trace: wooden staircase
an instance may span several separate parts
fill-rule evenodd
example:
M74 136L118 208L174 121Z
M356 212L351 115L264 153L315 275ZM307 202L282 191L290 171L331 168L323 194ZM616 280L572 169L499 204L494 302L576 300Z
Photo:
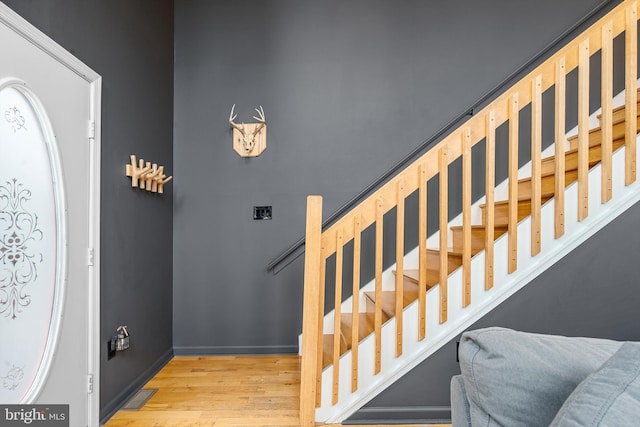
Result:
M500 95L324 230L322 228L322 196L307 197L300 404L301 424L310 427L318 422L341 422L346 417L514 293L611 220L640 199L640 186L637 179L638 97L638 19L637 0L625 0ZM456 161L461 170L461 217L449 223L450 166ZM542 151L543 110L553 115L553 157ZM405 254L406 218L416 218L418 248ZM373 255L374 280L362 284L360 269L363 257ZM566 117L571 105L577 105L577 135L566 138ZM484 174L484 200L472 205L472 189L478 181L477 170ZM506 136L496 130L506 124L508 157L496 156L496 140ZM614 97L614 68L624 68L624 93ZM384 248L395 247L394 274L384 272ZM520 116L531 115L531 139L521 141ZM594 91L600 91L601 117L591 116L590 99ZM521 145L529 145L530 172L519 166ZM624 36L624 54L614 59L613 39ZM427 217L438 216L438 232L428 239ZM495 181L497 166L509 172L504 184ZM572 71L577 78L577 91L567 91ZM554 106L543 105L543 94L554 94ZM342 293L350 280L352 297L343 300ZM477 162L472 150L484 150L484 159ZM384 232L395 220L395 233ZM406 202L413 194L418 206ZM333 310L326 315L325 306L333 304ZM333 293L333 301L325 301L325 295ZM346 259L353 263L347 275ZM413 209L413 215L405 215L405 209ZM589 73L597 66L599 73Z
M375 292L366 292L366 311L359 313L358 336L360 342L374 332L375 319ZM463 234L463 226L452 226L452 247L447 250L448 275L462 266ZM542 159L542 204L553 198L555 191L555 155ZM578 159L577 136L568 138L569 148L565 153L565 187L573 184L578 178ZM419 295L419 271L414 269L403 271L403 309L417 300ZM531 215L531 177L518 180L518 222ZM613 109L613 152L625 144L625 105ZM509 200L495 201L494 239L497 239L508 231ZM440 249L427 249L427 289L438 286L440 275ZM602 162L602 128L598 127L589 131L589 169ZM341 342L340 353L342 355L351 349L353 329L352 313L342 313L340 325ZM480 206L483 211L483 223L471 227L471 249L473 256L485 248L486 227L484 211L487 205ZM383 324L396 315L396 291L382 291L382 304ZM325 368L333 363L334 347L333 334L324 334L322 367ZM640 127L640 113L636 124ZM638 111L640 112L640 102L638 102ZM636 92L640 95L640 89Z

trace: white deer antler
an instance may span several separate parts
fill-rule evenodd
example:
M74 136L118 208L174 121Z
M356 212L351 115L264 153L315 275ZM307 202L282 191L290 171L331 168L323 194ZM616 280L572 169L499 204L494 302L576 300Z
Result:
M262 129L265 125L266 121L264 113L262 106L261 105L259 111L256 107L255 111L258 113L259 117L253 116L253 118L259 122L258 126L254 129L253 136L255 137Z
M264 113L262 106L258 107L260 108L258 111L257 107L255 110L258 114L260 117L253 116L253 118L262 123L265 123L266 121Z
M235 104L232 107L231 112L229 118L229 123L236 129L244 136L245 136L244 128L244 124L242 125L237 125L234 121L237 116L237 115L234 114Z

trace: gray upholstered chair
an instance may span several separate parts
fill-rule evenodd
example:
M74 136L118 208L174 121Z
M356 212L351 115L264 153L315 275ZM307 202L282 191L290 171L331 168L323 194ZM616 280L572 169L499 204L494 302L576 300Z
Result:
M459 348L461 374L451 380L452 427L473 426L529 427L534 426L574 427L591 425L620 427L640 425L640 343L625 343L608 340L587 338L574 338L526 333L502 328L489 328L463 333Z

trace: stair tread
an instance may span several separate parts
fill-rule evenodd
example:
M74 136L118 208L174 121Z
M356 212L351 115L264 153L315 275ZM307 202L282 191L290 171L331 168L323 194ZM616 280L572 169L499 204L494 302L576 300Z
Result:
M624 118L622 119L615 119L612 125L612 134L613 140L624 138L625 130L625 122ZM589 141L589 146L595 146L601 144L601 129L602 128L598 127L590 130L588 135ZM578 141L578 135L573 135L567 139L572 149L575 148ZM640 124L640 115L637 122ZM638 109L639 115L640 113L640 109Z
M428 265L427 268L426 280L426 284L427 290L433 287L439 283L439 264L437 270ZM419 285L419 270L413 269L405 270L404 273L405 280L412 282L416 285Z
M479 224L472 224L471 226L471 230L479 230L484 229L487 227L485 225ZM505 231L509 228L505 225L496 225L493 227L497 230L505 230ZM457 226L451 226L450 229L453 230L462 230L464 226L461 225Z
M486 232L485 234L486 226L481 224L479 225L471 225L471 254L474 255L483 250L484 250L485 244ZM455 226L451 228L453 235L452 243L455 248L462 248L463 243L462 238L463 230L463 226ZM494 224L494 239L497 239L508 231L508 227L506 224Z
M333 361L334 338L333 334L323 334L322 346L323 344L322 352L323 358L322 363L323 369L332 364ZM346 348L341 348L341 355L346 352Z
M626 106L627 105L623 104L619 106L612 109L612 125L621 123L625 121L625 116L620 114L622 112L626 110ZM597 128L590 129L589 133L596 132L600 130L601 126L595 127ZM570 140L574 140L578 138L578 135L573 135L566 139ZM597 116L598 119L601 119L602 115L600 112ZM637 105L640 106L640 96L637 101ZM637 112L638 116L640 116L640 107ZM640 87L637 93L640 94Z
M612 112L614 120L614 125L617 121L616 120L616 113L620 113L626 109L626 106L627 105L623 104L619 106L612 109ZM637 100L637 103L639 107L640 105L640 96L639 96ZM602 115L602 113L597 114L598 119L601 119ZM640 95L640 89L639 87L637 93ZM638 109L638 114L640 117L640 109Z
M518 201L531 200L532 184L532 178L530 177L519 179L518 184ZM552 197L555 193L555 175L551 175L541 176L541 197ZM577 169L573 170L565 170L565 187L577 180L578 173Z
M396 291L382 291L382 311L390 317L394 316L396 312ZM418 298L418 289L415 288L407 290L403 288L403 308L407 307L410 304ZM375 304L375 292L365 292L365 296L370 300L372 304Z
M577 162L578 150L576 147L563 152L565 153L565 170L575 170L578 166ZM542 176L546 176L555 174L555 155L553 155L542 159ZM597 144L589 147L589 159L590 167L600 162L601 156L601 144ZM614 140L612 150L614 151L624 145L624 138L619 138Z
M358 318L358 336L360 341L373 332L375 328L375 314L372 312L360 312ZM352 313L343 313L341 316L341 325L345 340L347 349L351 349L351 346L353 319ZM383 324L390 319L383 310L382 317L382 322Z
M509 217L508 219L509 213L508 211L509 207L509 200L501 200L494 203L495 212L494 219L494 224L508 227ZM518 200L517 215L517 222L519 222L527 217L531 214L531 199L526 199L522 200ZM551 196L546 196L541 198L541 204L543 205L551 199ZM481 205L483 220L484 224L484 214L485 216L486 205Z
M462 257L462 253L457 251L455 251L451 248L447 248L447 253L449 257ZM437 254L439 257L440 253L440 249L431 249L427 248L427 253Z
M427 271L428 276L427 279L427 290L437 284L439 279L439 269L433 269L428 266ZM420 269L409 269L404 271L404 278L413 283L417 286L419 283L419 275ZM429 274L436 275L436 279L435 283L430 283L429 278Z
M419 269L405 269L403 272L404 277L410 280L413 280L416 285L419 281Z
M518 180L518 184L527 184L533 179L530 175L529 177L525 177ZM577 172L577 168L578 167L569 169L565 168L565 174L569 174ZM551 177L555 177L555 173L551 174L541 175L542 180L543 179L547 178L548 179ZM599 163L599 161L595 163Z
M322 351L323 362L322 364L323 368L324 368L332 364L333 350L333 335L323 334L322 346L323 344Z
M412 288L417 288L418 279L418 275L419 269L403 269L403 279L405 279L404 284L404 289L406 290ZM393 274L397 276L397 270L393 270Z
M508 206L509 204L509 200L500 200L494 202L494 206L503 205ZM530 198L528 199L518 200L518 204L528 204L532 203ZM542 203L544 204L544 202L549 200L553 197L548 196L547 197L543 197ZM483 209L485 209L486 208L486 204L482 204L479 206Z

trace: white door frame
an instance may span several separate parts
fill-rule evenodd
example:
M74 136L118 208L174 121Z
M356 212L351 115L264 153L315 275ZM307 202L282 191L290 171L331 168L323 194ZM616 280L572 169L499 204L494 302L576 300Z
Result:
M0 21L35 46L71 70L90 84L91 102L90 108L91 120L87 125L87 135L92 142L90 147L89 244L88 252L89 274L89 287L88 316L89 320L88 353L88 371L90 375L87 386L92 391L88 395L88 417L89 427L99 427L100 356L100 239L100 176L101 130L101 95L102 81L101 76L87 66L50 38L14 12L0 1Z

